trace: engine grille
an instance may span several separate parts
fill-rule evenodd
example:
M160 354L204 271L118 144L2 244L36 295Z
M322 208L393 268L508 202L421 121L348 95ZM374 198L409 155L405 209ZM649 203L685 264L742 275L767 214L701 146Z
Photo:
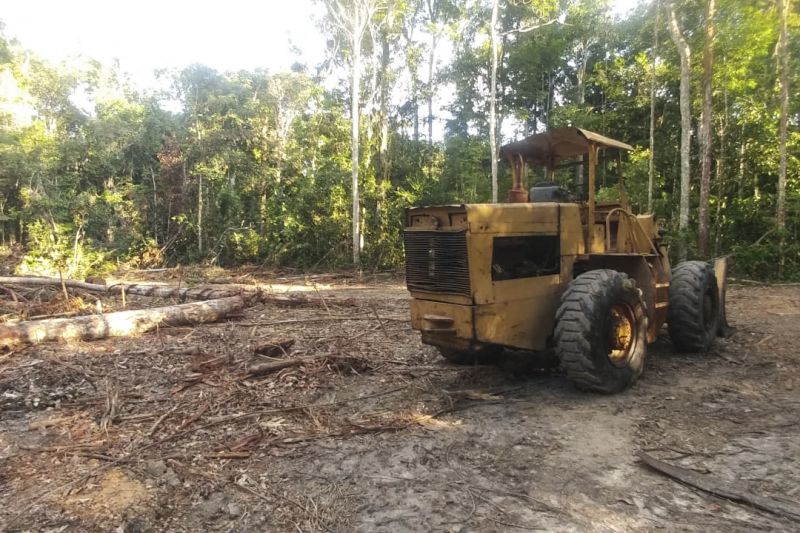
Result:
M409 290L416 290L467 295L471 294L466 238L466 232L430 231L405 231L404 236L406 263L406 280Z

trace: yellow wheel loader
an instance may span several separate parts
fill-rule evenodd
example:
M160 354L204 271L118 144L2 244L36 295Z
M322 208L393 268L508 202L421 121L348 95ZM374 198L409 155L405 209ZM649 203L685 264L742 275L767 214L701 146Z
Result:
M534 135L500 148L512 168L513 184L506 203L447 205L408 209L404 234L407 286L410 293L412 327L421 332L423 342L437 347L444 357L455 363L487 362L505 348L534 352L553 350L567 376L581 389L612 394L626 389L642 374L648 343L653 342L666 321L674 346L681 351L706 352L716 337L729 331L725 317L726 260L682 262L671 270L661 231L653 214L633 214L626 195L622 173L622 154L632 146L583 129L566 127ZM525 190L527 169L536 170L542 180Z

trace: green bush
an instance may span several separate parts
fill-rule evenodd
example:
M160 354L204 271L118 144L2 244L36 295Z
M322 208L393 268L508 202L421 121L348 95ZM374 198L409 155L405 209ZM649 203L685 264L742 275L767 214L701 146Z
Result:
M36 220L26 225L27 238L26 252L17 268L17 273L23 275L62 276L66 278L80 279L92 274L102 274L114 268L109 261L109 252L95 248L85 241L82 228L66 224L47 223L42 220Z

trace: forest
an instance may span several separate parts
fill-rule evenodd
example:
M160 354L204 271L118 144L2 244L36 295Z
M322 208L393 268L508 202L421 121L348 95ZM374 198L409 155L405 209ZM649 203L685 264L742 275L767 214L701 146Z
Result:
M0 218L4 250L20 254L17 272L77 278L127 265L137 269L190 264L233 266L247 264L315 270L338 268L392 269L403 265L402 230L404 208L429 204L502 201L510 184L510 169L496 154L503 143L554 127L573 124L635 145L626 165L626 187L636 209L654 211L666 227L675 252L695 258L731 255L736 275L753 279L800 279L800 99L790 97L800 86L800 16L790 0L645 0L623 17L614 15L608 0L318 0L326 15L313 23L328 37L326 60L320 65L297 64L286 72L251 71L223 72L198 64L159 73L169 90L138 88L120 67L92 60L55 64L38 57L0 27Z

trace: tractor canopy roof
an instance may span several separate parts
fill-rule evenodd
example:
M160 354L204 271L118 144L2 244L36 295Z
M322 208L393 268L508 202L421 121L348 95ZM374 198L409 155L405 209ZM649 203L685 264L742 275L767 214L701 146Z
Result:
M589 153L589 148L592 144L600 148L609 148L621 150L632 150L633 146L584 129L573 127L564 127L550 130L546 132L533 135L519 141L513 142L503 146L500 151L504 156L513 158L520 155L525 161L551 168L555 167L560 161Z

